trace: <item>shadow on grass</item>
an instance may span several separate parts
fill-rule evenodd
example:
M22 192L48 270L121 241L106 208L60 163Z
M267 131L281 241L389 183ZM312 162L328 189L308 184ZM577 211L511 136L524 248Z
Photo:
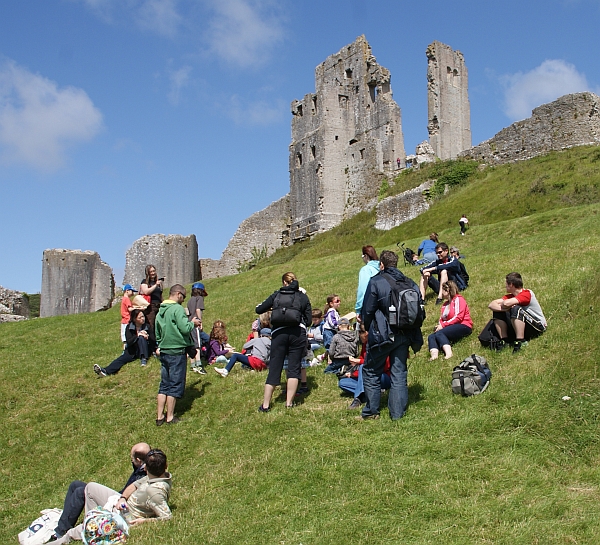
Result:
M195 400L203 396L205 392L205 388L212 384L209 382L204 382L200 379L192 383L188 382L186 386L183 398L177 401L177 410L178 414L183 414L190 410ZM197 388L198 384L202 384L200 388Z

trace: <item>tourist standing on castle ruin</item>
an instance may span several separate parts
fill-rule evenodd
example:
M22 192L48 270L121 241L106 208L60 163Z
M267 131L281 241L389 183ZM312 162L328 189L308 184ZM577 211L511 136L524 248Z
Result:
M259 412L269 412L271 408L271 400L275 387L279 385L286 355L288 357L286 407L293 407L295 396L301 376L301 362L307 348L307 339L306 330L312 320L312 310L309 298L304 292L299 289L299 284L293 272L287 272L282 277L283 287L276 291L256 307L255 311L258 315L271 309L272 339L269 372L265 384L263 401L259 408Z
M164 278L158 278L155 265L150 264L145 267L145 278L141 281L140 292L146 299L150 303L145 312L148 322L153 329L155 326L155 319L163 299L162 295Z
M359 274L357 294L357 298L355 306L355 312L359 321L366 289L370 279L375 275L379 273L379 259L374 247L370 245L362 246L362 259L365 265L360 269Z
M160 427L163 423L172 424L178 423L180 419L174 416L176 400L183 397L185 386L187 366L187 358L186 349L194 345L190 334L195 327L200 325L200 320L195 316L189 322L182 305L186 297L186 288L179 284L175 284L170 289L169 298L161 304L156 319L156 338L160 349L161 373L161 380L157 397L157 412L156 425ZM166 405L166 417L164 413Z

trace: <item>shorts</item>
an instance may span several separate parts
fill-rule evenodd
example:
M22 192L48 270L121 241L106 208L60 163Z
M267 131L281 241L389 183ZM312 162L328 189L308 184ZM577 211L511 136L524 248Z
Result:
M187 363L186 352L175 355L161 353L160 357L161 365L161 380L158 393L179 399L183 397L185 386L187 367Z

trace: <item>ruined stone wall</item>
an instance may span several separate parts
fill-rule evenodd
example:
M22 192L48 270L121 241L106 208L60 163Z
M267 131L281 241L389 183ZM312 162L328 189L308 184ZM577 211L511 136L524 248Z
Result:
M178 235L154 234L145 236L135 241L126 253L126 263L123 284L129 283L137 289L145 275L145 267L149 264L154 264L159 278L165 277L164 285L166 289L175 284L189 284L199 279L198 245L194 234L186 236Z
M30 312L28 295L22 292L7 289L0 286L0 322L5 321L16 321L29 318Z
M590 92L564 95L557 100L534 109L530 118L515 123L504 129L488 140L460 154L462 156L491 164L499 164L528 159L555 150L559 150L581 145L600 144L600 97Z
M223 253L220 260L201 260L202 279L231 275L238 272L238 266L252 258L252 248L259 250L266 246L267 255L271 255L280 247L287 244L290 224L290 214L289 195L286 195L262 210L252 215L241 223Z
M363 209L365 200L376 196L384 175L391 176L397 168L396 158L404 165L405 158L400 109L392 97L389 71L377 63L364 36L360 36L356 41L328 58L315 69L315 94L306 94L302 101L292 101L292 142L290 146L290 205L292 222L290 232L292 242L331 228Z
M385 198L376 207L376 218L375 228L382 230L389 230L415 218L422 213L428 210L429 205L422 193L433 185L434 181L427 181L416 188L406 191L400 194Z
M57 249L49 249L44 251L42 273L42 286L40 308L40 317L85 313L110 308L114 295L114 279L112 271L109 265L103 262L97 252L89 251Z
M438 41L435 41L428 46L426 53L428 60L427 80L428 84L428 123L429 141L437 156L442 160L456 158L459 153L471 147L470 110L468 95L468 74L463 54Z

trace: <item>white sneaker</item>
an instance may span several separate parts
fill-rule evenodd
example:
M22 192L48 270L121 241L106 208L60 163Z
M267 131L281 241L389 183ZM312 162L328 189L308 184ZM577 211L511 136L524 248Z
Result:
M229 373L226 368L218 368L214 367L214 370L223 377L227 377Z

